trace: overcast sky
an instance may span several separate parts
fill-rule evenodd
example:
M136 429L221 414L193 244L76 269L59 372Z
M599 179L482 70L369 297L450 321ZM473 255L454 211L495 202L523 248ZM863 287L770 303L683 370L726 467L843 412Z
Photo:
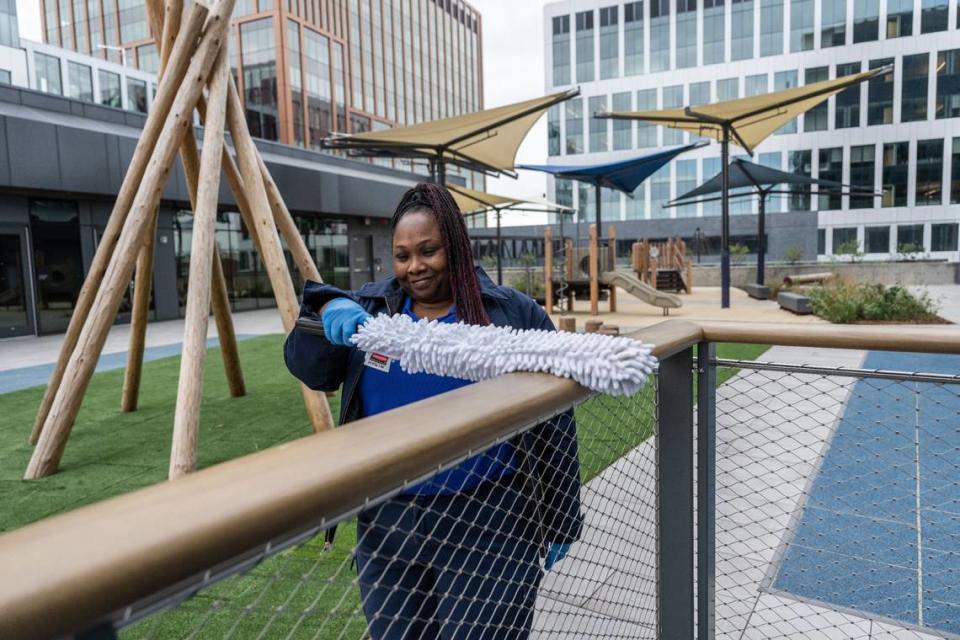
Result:
M542 8L548 0L469 0L473 6L481 12L483 19L483 70L485 107L494 107L543 95L544 85ZM493 193L516 196L544 195L547 182L543 174L521 170L519 179L503 178L488 180L487 190ZM547 159L546 120L545 115L533 128L520 149L517 159L518 163L545 163ZM16 0L21 37L36 41L42 41L39 0ZM517 216L516 222L521 222L529 216Z

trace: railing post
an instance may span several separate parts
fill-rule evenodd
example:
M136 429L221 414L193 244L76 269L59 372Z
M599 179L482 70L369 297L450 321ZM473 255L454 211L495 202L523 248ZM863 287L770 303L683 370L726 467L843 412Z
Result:
M697 618L697 640L713 640L715 629L715 530L716 394L715 344L707 342L699 342L697 352Z
M657 522L658 568L658 638L692 638L694 633L694 556L693 447L694 443L693 400L693 360L691 347L660 361L657 388L658 397L657 464L658 496Z

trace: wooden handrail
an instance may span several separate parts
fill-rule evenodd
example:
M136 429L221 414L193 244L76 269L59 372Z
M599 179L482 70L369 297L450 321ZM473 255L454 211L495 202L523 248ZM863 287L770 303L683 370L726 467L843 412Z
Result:
M571 381L542 374L520 373L485 381L329 431L214 466L191 475L40 521L0 536L0 637L7 639L51 637L78 631L129 605L260 546L361 507L365 500L388 492L466 454L587 398L590 392ZM953 328L887 327L843 327L828 325L669 321L630 334L655 345L654 354L662 359L703 340L826 347L960 353L960 332ZM397 428L415 423L416 429Z

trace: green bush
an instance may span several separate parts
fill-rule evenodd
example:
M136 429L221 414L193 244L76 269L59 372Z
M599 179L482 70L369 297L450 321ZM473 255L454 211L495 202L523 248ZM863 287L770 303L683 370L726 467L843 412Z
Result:
M542 278L529 278L524 274L516 274L511 277L508 284L515 289L535 299L545 299L545 285Z
M798 263L804 256L804 250L802 246L798 245L788 245L784 251L784 258L787 263L792 265Z
M729 246L729 251L733 264L741 264L749 253L749 248L742 244L734 243Z
M887 287L881 284L851 284L839 281L818 288L809 290L808 295L815 314L833 323L844 324L863 321L872 322L935 322L939 320L936 305L926 293L915 295L903 287L897 286Z
M834 254L837 255L849 256L852 261L858 262L862 259L864 255L860 247L859 240L853 239L846 242L840 243L834 250Z

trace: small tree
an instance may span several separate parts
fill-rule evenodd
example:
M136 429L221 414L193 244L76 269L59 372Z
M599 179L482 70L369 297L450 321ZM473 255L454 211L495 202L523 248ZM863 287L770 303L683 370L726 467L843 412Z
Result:
M734 243L730 245L729 252L731 256L731 259L734 264L741 264L749 252L748 246L738 243Z
M793 265L798 263L803 257L805 252L802 246L798 245L788 245L784 251L784 258L787 263Z
M834 255L847 256L853 262L858 262L862 259L864 255L860 247L859 241L855 239L850 240L839 244L834 250Z
M898 246L898 251L902 260L916 260L921 259L924 255L924 249L923 245L916 243L903 243Z

